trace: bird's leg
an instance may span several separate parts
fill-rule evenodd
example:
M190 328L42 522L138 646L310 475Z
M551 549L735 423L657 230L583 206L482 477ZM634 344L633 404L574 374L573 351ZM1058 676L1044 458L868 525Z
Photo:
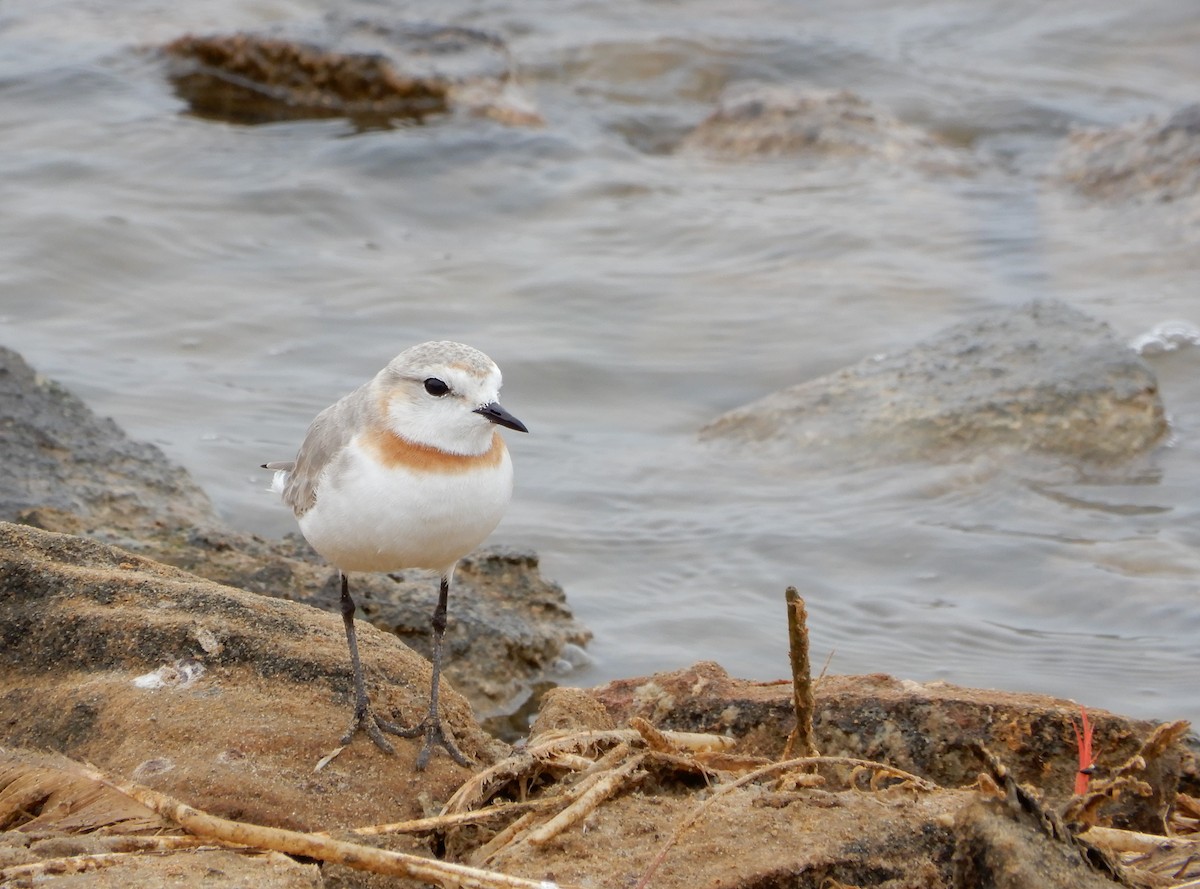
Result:
M431 621L432 633L432 679L429 710L424 719L415 726L402 732L405 737L423 737L424 741L415 763L418 770L424 770L435 746L441 746L457 764L468 768L472 762L458 749L451 734L444 729L439 716L439 693L443 640L446 627L449 589L449 576L443 576L440 581L439 598Z
M394 753L394 747L383 735L382 730L398 735L403 732L399 727L380 718L371 711L358 650L354 617L356 608L349 591L347 574L340 572L341 586L341 609L351 661L355 696L354 714L350 725L340 741L343 746L349 744L357 730L365 730L374 743L386 753Z

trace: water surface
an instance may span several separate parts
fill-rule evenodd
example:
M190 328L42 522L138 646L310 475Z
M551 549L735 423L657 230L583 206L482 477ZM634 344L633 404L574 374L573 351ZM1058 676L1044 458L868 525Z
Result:
M495 541L534 548L596 637L581 684L715 659L737 675L772 679L787 673L784 587L794 583L808 599L815 661L835 672L887 672L908 678L1047 692L1139 716L1200 718L1200 349L1154 357L1173 424L1172 444L1133 466L1103 473L1058 465L893 465L867 470L734 458L697 443L695 430L720 412L778 388L893 349L995 307L1051 295L1106 320L1127 341L1170 318L1200 323L1198 231L1067 195L1043 177L1069 128L1169 114L1198 95L1200 21L1190 0L1064 2L790 3L450 2L437 7L447 22L491 29L507 38L547 127L526 131L463 118L364 133L339 119L242 128L188 116L147 47L178 36L314 18L345 4L302 2L177 3L15 0L0 12L0 340L194 473L230 525L276 536L294 528L255 465L292 454L311 416L410 344L435 337L463 340L488 352L505 370L505 403L534 433L509 439L518 469L518 495ZM898 163L779 159L737 162L670 150L728 86L752 80L855 91L904 120L952 141L977 172L941 177ZM373 2L352 7L363 15L423 19L429 5Z

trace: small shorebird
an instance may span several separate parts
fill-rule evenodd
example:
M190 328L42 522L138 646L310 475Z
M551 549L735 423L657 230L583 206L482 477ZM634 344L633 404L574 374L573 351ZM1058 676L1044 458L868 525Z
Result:
M355 695L354 717L341 742L344 747L361 728L386 753L395 750L382 733L425 739L415 764L423 770L435 746L442 746L459 765L470 764L441 723L437 705L449 590L456 561L479 545L498 524L511 498L513 470L507 449L496 425L527 433L526 426L497 403L502 374L492 360L472 347L452 342L426 342L402 352L367 383L320 413L310 426L294 461L262 464L276 472L272 487L295 512L302 533L316 551L340 571L341 609L352 666ZM418 725L405 729L373 714L365 688L354 623L355 604L349 593L348 571L387 572L411 568L432 570L440 576L439 599L432 618L432 682L428 713Z

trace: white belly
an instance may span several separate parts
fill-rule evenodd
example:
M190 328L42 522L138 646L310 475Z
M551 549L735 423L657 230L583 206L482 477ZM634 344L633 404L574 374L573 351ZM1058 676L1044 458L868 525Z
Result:
M344 459L320 479L315 505L298 519L302 534L323 557L343 571L393 571L408 568L421 568L447 574L457 560L482 543L498 524L511 498L513 467L507 451L496 465L478 466L465 471L420 472L401 465L388 468L368 458L356 444L350 445Z

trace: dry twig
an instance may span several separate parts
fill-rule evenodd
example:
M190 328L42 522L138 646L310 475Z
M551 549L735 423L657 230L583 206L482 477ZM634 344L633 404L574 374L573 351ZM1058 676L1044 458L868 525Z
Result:
M1166 850L1191 849L1200 855L1200 840L1195 839L1171 837L1106 827L1092 826L1078 836L1082 839L1115 852L1128 852L1147 853Z
M337 840L330 837L227 820L198 810L164 794L137 785L105 782L163 817L170 819L194 835L233 844L286 853L344 865L356 869L428 882L447 887L467 887L471 889L546 889L547 884L474 868Z
M554 805L554 800L539 799L498 804L482 809L450 815L441 815L384 824L374 825L350 829L348 833L358 836L377 836L397 834L415 835L432 833L508 817L517 814L523 814L548 808ZM330 835L329 832L320 832L322 836Z
M628 781L636 774L645 758L644 754L634 756L617 768L600 774L598 779L583 793L568 806L548 821L528 833L524 840L533 845L543 845L557 835L585 818L605 800L627 785Z
M128 860L138 853L98 853L57 858L4 868L0 868L0 885L19 879L34 880L46 877L85 873L99 870Z
M810 664L806 606L795 587L788 587L785 594L787 604L789 651L793 688L793 699L796 723L787 740L782 759L789 759L797 751L803 756L816 756L820 754L814 742L812 719L814 707L814 698Z
M539 735L525 750L506 759L473 776L459 788L443 808L442 815L449 815L469 811L491 798L500 788L519 781L531 781L546 769L564 769L583 773L595 768L598 762L582 754L615 748L623 744L645 744L646 736L636 728ZM729 750L735 743L733 739L715 735L650 729L657 743L666 742L676 751L701 752Z
M471 855L471 861L477 865L485 864L502 850L528 843L539 846L586 817L603 802L634 780L639 780L645 775L637 770L648 754L638 754L626 761L631 751L629 743L621 743L598 760L591 762L591 768L580 773L579 780L565 791L543 800L546 809L557 808L559 812L540 825L535 826L539 812L529 812L494 837Z

